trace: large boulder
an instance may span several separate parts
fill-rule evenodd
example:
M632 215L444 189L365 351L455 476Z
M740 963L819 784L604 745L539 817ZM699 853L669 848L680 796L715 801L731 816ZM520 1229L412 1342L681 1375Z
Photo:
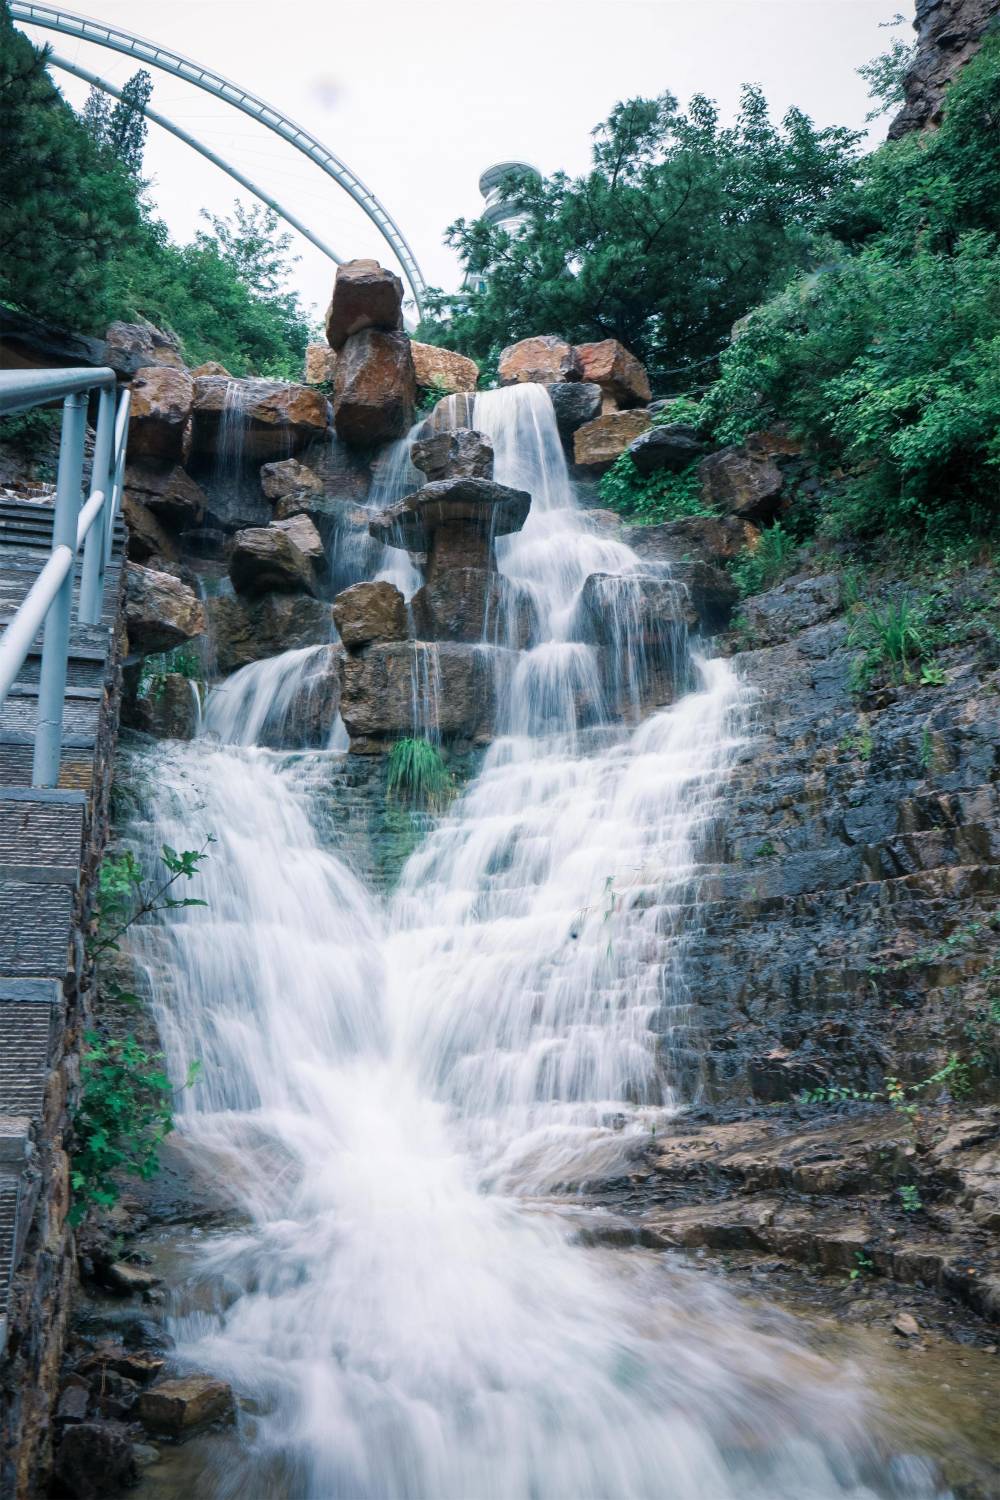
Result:
M560 435L564 442L570 444L574 433L582 426L600 415L602 407L602 392L600 386L588 381L559 381L548 384L548 392L553 405Z
M772 520L780 510L783 481L782 472L771 453L761 447L747 443L725 447L702 460L698 470L703 500L718 511L758 523Z
M446 478L463 477L493 479L494 451L491 440L485 434L466 428L460 428L452 432L439 432L413 443L410 450L411 462L432 482Z
M159 1382L141 1394L137 1404L137 1416L150 1435L174 1438L181 1438L214 1422L231 1421L235 1415L233 1392L227 1383L207 1375L191 1374Z
M498 677L510 671L516 654L502 649L454 642L442 643L397 642L373 644L361 653L342 657L340 706L353 752L376 754L396 739L437 729L444 738L480 742L488 740L494 731Z
M604 410L623 409L647 405L651 399L651 389L645 368L636 357L614 338L578 345L577 352L582 370L582 380L600 385L605 399Z
M197 686L187 677L179 673L167 673L154 679L149 689L144 695L132 700L122 698L122 723L162 739L191 740L197 732L200 719L200 706Z
M500 384L504 386L520 383L539 383L548 385L557 382L578 381L584 378L578 352L567 342L554 336L545 335L524 339L504 349L500 356L498 370Z
M417 386L424 389L452 392L473 392L476 388L480 369L473 360L457 353L437 346L411 341L411 346Z
M586 579L577 604L576 629L598 647L604 697L614 711L627 717L637 716L644 707L668 705L687 688L689 661L686 646L689 618L687 590L672 579L623 575L593 574Z
M237 593L257 595L272 592L316 592L316 565L323 560L322 542L314 525L305 515L299 514L287 519L274 522L267 527L246 529L237 533L229 559L229 574Z
M325 323L327 339L332 349L339 352L350 337L366 329L391 332L403 329L402 312L403 285L400 278L373 259L356 259L338 267Z
M589 474L598 475L604 473L629 446L632 442L650 427L651 419L645 410L607 412L581 427L574 433L573 442L574 461L577 467Z
M727 628L740 593L727 572L721 568L700 560L678 562L671 567L671 579L687 591L687 618L689 627L710 635Z
M108 1421L77 1422L64 1427L56 1450L54 1473L64 1492L76 1500L104 1500L107 1496L117 1494L138 1482L139 1472L128 1427L124 1423Z
M374 642L406 641L409 633L406 604L402 593L392 584L385 580L358 583L341 592L333 601L333 619L345 647L351 652Z
M323 483L314 470L295 459L285 459L263 465L260 472L262 490L267 499L274 501L291 494L305 492L317 493L322 491Z
M195 379L192 415L192 455L201 458L227 457L235 463L254 461L258 463L291 456L313 438L325 435L328 427L328 405L323 393L308 385L255 379L237 380L219 376L206 376Z
M183 370L185 363L178 339L171 333L159 329L144 319L134 323L115 321L106 329L104 357L101 362L110 366L121 378L130 379L145 367L162 366Z
M129 422L128 452L131 458L143 457L179 461L183 455L185 431L191 416L194 384L188 370L161 366L139 369L132 383Z
M415 411L416 383L409 339L404 333L383 331L368 328L351 336L342 347L338 358L334 388L334 422L337 434L344 441L355 446L370 447L401 437L412 423Z
M168 650L204 632L206 624L205 608L193 590L172 575L133 563L128 563L126 573L125 621L131 651L145 655Z
M535 621L529 597L521 594L509 580L489 569L456 567L443 570L413 594L411 607L417 639L429 641L491 642L516 649L525 649L532 639Z
M328 643L332 635L332 617L329 604L303 593L271 593L258 596L223 594L210 598L206 604L216 668L223 677L252 662L307 646Z
M136 463L130 462L126 465L124 490L173 530L197 525L203 517L207 504L205 493L179 463L146 459Z
M328 645L315 650L305 662L291 695L280 695L274 706L256 733L255 742L266 747L278 749L322 748L328 745L339 702L341 646Z
M369 525L372 536L388 545L428 554L427 575L429 581L444 567L489 568L493 561L493 538L521 530L530 509L530 494L480 478L451 478L430 483L379 514Z
M307 385L332 385L335 377L337 355L327 344L318 342L308 344L305 351L304 372L304 380Z
M700 440L697 430L684 424L665 424L651 426L629 445L628 451L637 470L644 476L659 472L679 472L705 453L705 446Z

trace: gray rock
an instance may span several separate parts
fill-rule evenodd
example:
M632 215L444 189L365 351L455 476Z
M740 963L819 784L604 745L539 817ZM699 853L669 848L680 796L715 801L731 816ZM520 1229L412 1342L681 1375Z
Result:
M100 1500L137 1482L138 1470L127 1428L120 1423L108 1421L92 1421L68 1425L63 1433L56 1452L54 1470L57 1478L74 1500Z
M696 429L680 424L652 426L629 445L628 451L637 470L645 476L657 472L679 472L704 454L704 446L698 437Z
M387 581L360 582L340 593L333 602L333 617L344 646L350 651L354 651L374 641L405 641L409 635L406 605L401 592Z
M491 538L521 530L530 508L530 495L489 480L474 478L455 478L432 482L381 513L370 524L371 535L384 543L417 552L428 551L428 574L443 566L489 566Z
M452 432L438 432L411 445L410 456L414 467L423 472L429 481L433 482L449 478L464 477L492 479L494 466L494 453L492 443L486 435L467 428L459 428Z
M246 529L237 533L229 560L229 574L237 593L255 595L273 592L315 592L316 578L313 556L302 550L297 541L299 520L307 528L323 553L315 528L305 516L274 523L267 527Z
M206 601L212 647L218 672L224 676L251 662L280 654L288 650L329 642L332 634L332 616L329 604L305 594L270 593L259 596L220 595Z
M204 607L193 590L172 575L129 562L126 572L125 622L131 650L144 655L168 650L203 633L206 623Z
M742 608L748 633L757 646L767 646L786 640L804 630L830 619L841 611L842 590L840 576L831 573L816 577L792 578L763 594L746 600Z
M565 444L571 444L573 434L579 427L601 415L603 394L600 385L587 381L558 381L548 385L547 389L554 408L558 430Z

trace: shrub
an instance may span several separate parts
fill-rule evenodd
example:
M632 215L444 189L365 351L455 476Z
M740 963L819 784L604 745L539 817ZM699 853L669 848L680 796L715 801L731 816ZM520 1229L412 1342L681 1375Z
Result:
M729 563L729 573L743 598L771 587L790 572L798 549L797 541L778 522L762 532L757 547L752 551L746 550Z
M602 503L622 516L638 524L656 524L692 515L707 515L712 513L702 499L696 464L692 464L679 473L658 472L645 477L639 473L630 455L626 450L600 480L599 492Z
M913 681L914 667L929 650L929 637L926 624L926 609L907 595L881 605L871 600L864 605L848 636L849 644L861 644L865 651L855 660L852 675L854 688L864 688L878 669L887 669L892 681L907 683Z
M393 745L388 756L387 795L398 802L433 812L441 811L454 793L454 783L438 748L423 738L403 738Z

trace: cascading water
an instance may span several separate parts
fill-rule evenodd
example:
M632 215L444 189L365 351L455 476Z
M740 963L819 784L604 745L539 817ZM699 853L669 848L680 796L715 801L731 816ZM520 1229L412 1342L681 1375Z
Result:
M242 1417L239 1451L200 1473L197 1494L222 1500L722 1500L809 1500L937 1494L920 1461L884 1462L862 1421L872 1401L846 1373L811 1356L785 1331L762 1331L739 1304L706 1279L649 1252L585 1248L574 1242L583 1202L553 1192L618 1171L638 1141L678 1104L679 1079L693 1085L696 1039L682 956L728 761L743 732L742 690L726 662L693 659L694 690L632 730L608 720L592 646L573 637L578 595L588 574L635 575L631 551L593 533L575 508L547 396L532 386L477 397L474 422L494 438L498 479L534 494L524 533L500 543L501 568L534 599L538 644L522 654L482 771L409 861L394 897L382 906L319 841L301 776L307 760L252 746L300 652L212 694L202 741L161 750L148 840L184 846L206 831L218 838L200 885L208 904L142 936L163 1040L177 1076L200 1057L204 1075L185 1098L180 1131L241 1213L241 1228L201 1240L190 1291L173 1321L180 1361L229 1377L256 1415ZM582 726L577 705L586 692L599 704Z

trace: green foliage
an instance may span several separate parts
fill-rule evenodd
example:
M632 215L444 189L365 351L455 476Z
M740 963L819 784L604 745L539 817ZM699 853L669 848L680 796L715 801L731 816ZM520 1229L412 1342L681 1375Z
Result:
M140 173L146 124L143 113L149 90L149 74L137 73L124 88L125 98L113 111L93 97L78 118L46 74L47 50L38 50L13 25L5 0L0 4L0 302L81 332L101 333L111 320L143 317L178 334L190 364L217 358L234 373L299 378L309 323L295 296L281 289L280 276L288 269L287 242L269 211L235 210L235 222L212 218L213 234L201 232L189 246L174 245L146 202Z
M449 386L439 382L435 382L430 386L419 390L418 394L417 413L418 417L429 415L440 400L450 394Z
M905 595L880 605L873 601L865 603L847 635L849 644L863 646L863 654L855 659L852 669L852 685L856 691L867 687L878 671L885 671L893 683L913 682L914 668L929 648L926 620L926 606Z
M868 85L869 97L876 101L876 107L869 111L865 119L869 122L901 104L904 98L903 82L916 54L916 42L906 43L896 36L885 51L856 70ZM889 22L879 22L880 28L894 27L906 23L906 17L898 12Z
M708 515L712 513L702 499L696 463L678 473L658 472L645 476L639 473L628 451L622 453L600 480L599 493L603 505L637 524L656 524L688 516Z
M78 1224L90 1206L110 1208L118 1199L117 1173L149 1180L159 1169L159 1147L173 1127L173 1091L162 1065L163 1053L146 1050L134 1035L107 1037L93 1030L85 1034L81 1062L81 1093L74 1119L70 1178L75 1200L69 1217ZM156 912L207 904L195 898L174 898L167 894L178 880L195 878L210 839L198 850L177 851L165 844L160 852L165 877L148 878L132 851L105 858L99 871L94 934L88 948L92 958L118 950L122 937L139 919ZM137 998L114 984L104 994L119 1003L138 1004ZM183 1086L189 1087L200 1074L200 1063L193 1062Z
M919 1104L915 1097L947 1083L952 1094L960 1096L968 1092L970 1087L968 1063L953 1052L943 1067L927 1077L912 1084L905 1084L895 1076L887 1075L881 1090L862 1091L839 1084L821 1085L800 1093L800 1103L840 1104L850 1102L886 1103L911 1119L918 1112Z
M205 679L204 661L197 647L189 643L182 643L168 652L147 656L143 660L137 696L156 699L161 698L168 675L177 674L202 685Z
M729 563L729 573L743 598L772 587L791 572L798 547L795 539L777 522L762 531L758 544L753 551L745 550Z
M848 1280L853 1283L875 1271L874 1261L862 1251L856 1251L854 1257L856 1264L848 1273Z
M787 278L790 269L811 264L814 231L822 224L830 197L854 179L857 135L843 129L819 129L795 108L775 127L760 89L747 86L735 125L723 127L715 103L698 94L684 113L670 94L619 103L594 134L591 170L583 177L513 178L505 185L508 199L524 219L514 231L480 220L455 222L446 234L478 289L455 296L432 293L420 336L488 361L492 350L538 332L555 331L575 342L616 337L646 363L655 386L687 388L691 371L712 362L726 343L732 323Z
M867 725L863 725L855 731L844 735L838 744L838 751L849 754L854 754L863 761L869 761L874 745L873 737Z
M776 846L772 840L768 839L760 844L754 851L754 858L766 858L773 857L777 852Z
M846 467L852 476L827 506L822 527L835 535L911 531L939 540L985 532L995 526L1000 432L1000 35L987 41L949 90L941 129L888 143L866 159L858 183L831 201L826 228L835 234L821 269L797 275L779 295L755 310L721 361L721 378L702 403L719 440L734 441L778 416L790 421L829 473Z
M29 410L0 418L0 441L7 445L24 458L31 458L41 449L48 445L54 433L58 431L61 421L61 411L42 407L34 407Z
M388 756L387 793L389 798L403 804L433 812L440 812L454 794L454 783L438 748L425 739L405 738L394 743Z
M904 1184L899 1186L897 1190L900 1198L903 1211L909 1213L919 1212L923 1207L923 1203L916 1185L910 1184Z

